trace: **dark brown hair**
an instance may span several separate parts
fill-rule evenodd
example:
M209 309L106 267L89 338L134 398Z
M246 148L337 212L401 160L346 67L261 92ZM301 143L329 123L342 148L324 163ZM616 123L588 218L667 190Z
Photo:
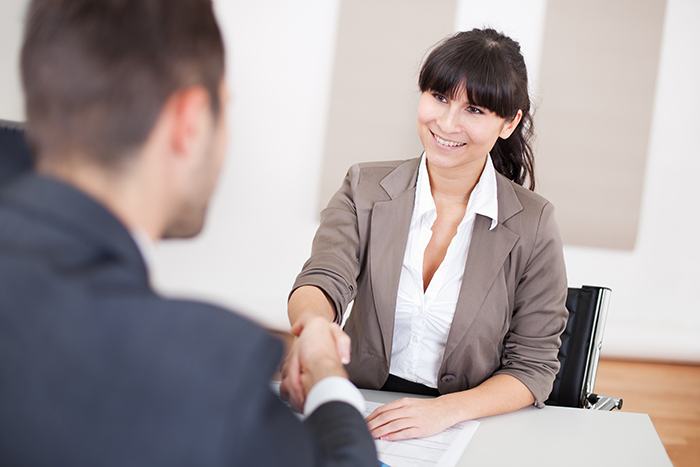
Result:
M469 103L487 108L503 118L511 120L520 109L523 114L521 121L508 139L499 138L490 153L496 170L514 182L523 185L529 179L529 189L535 190L534 161L530 143L533 133L533 125L528 92L528 81L526 67L518 42L492 29L474 29L470 31L460 32L446 39L431 51L420 71L419 86L422 92L433 91L453 98L465 89Z
M34 0L29 5L21 57L21 69L29 138L37 154L63 155L74 152L87 155L94 161L107 166L117 164L146 141L165 102L176 91L187 86L201 85L208 91L214 116L218 115L220 102L219 89L225 66L223 41L210 0Z

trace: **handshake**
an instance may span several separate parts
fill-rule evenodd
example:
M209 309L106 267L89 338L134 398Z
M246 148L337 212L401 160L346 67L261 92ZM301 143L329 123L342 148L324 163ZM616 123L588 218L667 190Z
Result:
M282 369L282 381L280 387L280 396L290 404L297 411L303 411L307 395L316 384L325 378L335 376L348 378L342 364L350 363L350 339L337 324L330 322L322 317L316 315L307 317L303 317L296 322L291 331L297 338L291 347Z

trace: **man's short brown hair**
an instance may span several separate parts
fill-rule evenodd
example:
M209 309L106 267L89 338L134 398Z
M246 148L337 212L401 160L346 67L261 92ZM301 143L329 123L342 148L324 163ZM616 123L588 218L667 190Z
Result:
M225 69L223 40L215 18L211 0L33 0L29 7L21 56L21 69L29 137L39 157L45 154L60 155L75 153L89 156L96 162L107 166L117 164L146 141L166 100L179 89L194 85L202 85L209 93L214 114L218 114L220 102L219 87Z

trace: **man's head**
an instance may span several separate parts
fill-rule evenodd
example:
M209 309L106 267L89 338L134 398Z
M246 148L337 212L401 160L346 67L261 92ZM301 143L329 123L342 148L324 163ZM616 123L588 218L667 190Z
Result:
M164 217L160 234L164 236L192 236L201 229L207 204L218 174L225 144L224 44L209 0L33 0L29 7L21 59L28 134L37 155L39 167L91 167L116 178L132 177L133 166L147 167L152 185L162 187Z

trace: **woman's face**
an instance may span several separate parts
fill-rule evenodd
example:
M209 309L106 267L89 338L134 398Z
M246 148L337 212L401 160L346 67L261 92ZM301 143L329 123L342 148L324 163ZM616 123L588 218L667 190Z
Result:
M514 119L507 121L488 109L470 104L464 91L454 99L433 91L425 91L420 98L418 108L418 133L430 164L437 167L450 168L458 167L479 161L483 162L499 137L508 138L519 122L522 114L520 110Z

